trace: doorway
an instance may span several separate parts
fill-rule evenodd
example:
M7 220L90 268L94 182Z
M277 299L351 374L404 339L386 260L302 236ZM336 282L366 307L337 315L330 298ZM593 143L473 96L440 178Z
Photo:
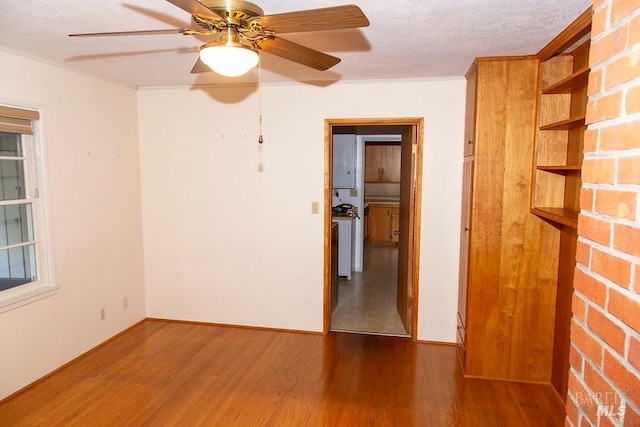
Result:
M325 121L325 216L324 333L335 330L377 334L409 336L416 340L417 309L419 229L420 207L420 179L422 159L423 118L335 119ZM365 215L364 209L372 195L367 193L363 186L348 187L348 193L335 191L333 184L333 141L335 135L343 136L347 135L357 136L359 141L357 158L361 160L353 173L364 183L364 137L381 144L397 145L401 165L398 176L389 187L394 187L396 223L393 242L366 242L362 230L354 241L366 248L360 259L362 269L351 270L348 278L335 279L334 264L338 245L332 245L332 224L336 218L332 214L331 208L342 201L340 195L359 196L363 199L361 204L353 203L358 208L358 220L352 221L363 229L370 220ZM369 326L363 327L345 328L345 303L359 305L346 316L368 316L368 319L356 319L356 324ZM380 302L380 298L385 299L383 312L375 313L381 307L369 309L365 305L368 298ZM366 190L372 190L374 186L369 185ZM390 136L397 137L395 144ZM339 289L343 291L341 300ZM337 312L340 317L332 317ZM333 321L339 324L334 328Z

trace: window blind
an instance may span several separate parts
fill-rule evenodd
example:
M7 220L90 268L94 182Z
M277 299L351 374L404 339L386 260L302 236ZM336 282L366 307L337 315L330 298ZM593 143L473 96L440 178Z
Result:
M30 110L0 105L0 132L18 133L32 135L33 133L32 126L32 122L39 119L39 112L34 110Z

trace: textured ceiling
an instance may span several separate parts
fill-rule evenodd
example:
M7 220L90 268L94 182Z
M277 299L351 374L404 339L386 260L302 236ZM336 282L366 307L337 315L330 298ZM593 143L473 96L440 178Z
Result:
M263 78L265 82L297 81L323 85L345 80L414 79L464 75L473 59L480 56L533 54L591 5L591 0L312 0L303 1L256 0L257 4L268 14L354 3L361 7L372 25L363 29L291 34L282 37L342 58L342 62L328 71L319 72L268 54L263 55ZM28 1L0 0L0 49L40 59L94 75L139 87L205 84L226 84L257 80L256 70L242 77L231 79L208 73L193 75L190 71L197 58L197 49L204 41L193 36L173 35L85 38L69 38L66 34L75 33L177 28L190 26L190 15L165 0L34 0Z

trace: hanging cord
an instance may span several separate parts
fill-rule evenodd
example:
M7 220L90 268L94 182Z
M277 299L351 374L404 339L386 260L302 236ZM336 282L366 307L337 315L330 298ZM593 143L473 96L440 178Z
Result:
M259 52L258 73L258 108L259 112L258 119L259 124L258 153L258 172L264 172L263 157L263 151L262 118L262 87L261 68L262 56Z
M261 65L262 61L262 56L259 52L258 73L258 92L259 114L259 136L258 141L260 145L264 142L263 137L263 131L262 124L263 120L262 111L262 69Z

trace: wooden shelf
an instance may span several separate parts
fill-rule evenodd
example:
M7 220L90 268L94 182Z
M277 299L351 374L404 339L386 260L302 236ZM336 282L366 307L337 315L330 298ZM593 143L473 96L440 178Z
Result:
M581 171L581 165L566 165L558 166L542 165L538 165L537 168L539 170L549 172L563 174L574 171Z
M540 126L540 130L568 130L578 128L585 125L585 116L580 116L578 117L574 117L556 122Z
M570 93L577 89L581 89L587 86L590 68L584 68L579 70L571 75L557 82L542 90L542 94L563 94Z
M579 212L565 208L539 207L530 209L532 213L540 217L572 228L577 229L578 216Z

